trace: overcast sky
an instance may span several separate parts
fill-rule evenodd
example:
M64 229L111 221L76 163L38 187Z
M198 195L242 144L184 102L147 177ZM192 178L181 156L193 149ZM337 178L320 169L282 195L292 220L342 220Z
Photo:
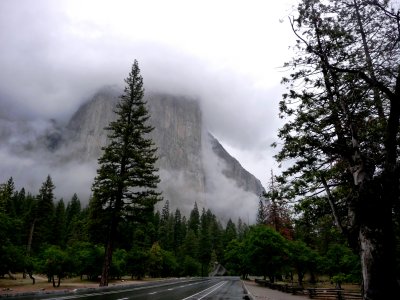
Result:
M67 120L83 101L101 86L112 84L122 85L134 59L138 59L146 90L187 94L201 99L206 126L235 158L249 171L259 178L266 188L271 169L277 169L270 144L277 140L276 135L280 122L278 115L278 103L284 88L279 84L283 74L282 66L293 54L287 49L295 42L287 20L295 0L281 0L277 1L255 0L238 1L232 0L194 1L158 0L115 0L111 1L91 0L54 1L50 0L0 0L0 103L1 115L14 114L30 120L47 119Z

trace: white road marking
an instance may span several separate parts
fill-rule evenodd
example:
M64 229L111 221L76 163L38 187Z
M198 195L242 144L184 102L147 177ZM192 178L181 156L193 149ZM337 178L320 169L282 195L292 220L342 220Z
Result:
M205 292L208 290L213 289L207 293L200 298L197 299L200 300L207 296L216 290L220 288L225 284L228 282L226 281L222 281L224 282L220 282L212 286L201 291L183 299L181 300L187 300L195 296Z

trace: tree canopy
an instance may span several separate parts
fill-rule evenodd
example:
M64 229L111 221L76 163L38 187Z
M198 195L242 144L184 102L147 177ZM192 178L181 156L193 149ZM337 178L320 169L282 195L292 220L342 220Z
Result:
M364 299L382 299L400 295L394 267L396 242L394 233L395 219L399 217L399 156L400 78L400 56L399 45L400 35L399 10L391 5L392 1L338 0L323 1L315 0L302 0L298 7L297 15L290 20L296 39L296 56L286 66L293 70L290 77L282 79L289 89L280 103L280 116L288 121L278 132L283 144L277 156L278 161L290 160L293 164L285 170L280 178L282 184L286 184L286 198L306 199L310 196L324 195L334 217L334 221L360 256L363 271Z

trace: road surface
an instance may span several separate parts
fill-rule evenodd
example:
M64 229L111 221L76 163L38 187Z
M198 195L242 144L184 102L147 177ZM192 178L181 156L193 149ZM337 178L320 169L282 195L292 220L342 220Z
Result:
M155 300L160 299L175 300L212 300L210 299L221 300L225 299L234 300L239 299L243 300L247 294L239 277L215 277L213 278L189 279L174 280L156 284L146 285L119 286L110 288L100 288L89 291L78 291L65 294L47 294L39 294L34 296L30 295L29 299L64 300L76 299L83 300L135 300Z

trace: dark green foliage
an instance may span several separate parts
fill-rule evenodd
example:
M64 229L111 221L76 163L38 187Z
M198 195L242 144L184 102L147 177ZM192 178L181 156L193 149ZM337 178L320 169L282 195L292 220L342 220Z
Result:
M266 218L267 218L265 209L264 205L264 201L261 199L260 198L259 202L257 214L256 220L256 224L260 225L265 224Z
M149 252L145 250L143 250L138 247L134 247L128 252L127 261L127 274L128 274L133 278L140 279L144 278L146 274L148 261L149 257Z
M197 237L200 226L200 215L197 204L195 201L194 207L190 214L190 216L188 222L188 230L191 230Z
M121 279L123 275L127 274L127 262L128 252L123 249L116 249L113 254L112 263L110 271L110 274L111 278L117 279Z
M231 275L240 275L244 280L251 272L251 267L249 262L249 258L247 254L244 241L239 241L235 239L229 242L225 250L224 255L224 260L226 261L225 266Z
M155 203L160 200L159 194L156 190L159 179L154 165L157 159L155 155L156 150L153 141L147 136L154 128L147 124L149 115L144 98L143 82L137 60L135 60L128 78L125 80L126 84L125 90L115 110L118 119L112 122L106 129L110 140L109 144L103 148L104 153L99 159L99 166L93 187L94 197L98 199L104 207L108 207L115 210L116 217L130 217L136 222L141 221L152 211Z
M327 251L323 257L320 265L324 274L327 274L340 285L343 281L346 282L354 282L359 283L361 280L361 270L360 261L358 257L349 248L342 244L332 244Z
M327 208L317 201L311 202L308 210L303 207L304 216L298 219L296 236L308 239L310 247L299 241L293 242L287 240L270 227L250 227L239 219L237 225L230 219L224 228L211 211L202 209L196 236L178 209L173 213L169 213L169 205L164 205L162 213L154 212L145 224L134 224L124 217L119 225L120 232L115 237L115 249L110 268L110 278L120 278L126 275L140 279L146 276L163 277L188 276L207 276L217 263L221 263L231 275L239 275L245 278L250 274L260 274L278 279L283 274L329 274L334 282L339 283L344 280L356 281L359 276L359 265L338 234L332 227L332 221ZM3 274L26 271L33 275L38 272L45 272L56 287L64 276L79 276L83 279L96 280L101 276L105 248L96 242L99 237L88 240L89 230L92 235L96 232L101 235L101 231L91 231L89 224L94 225L93 212L105 212L102 210L93 210L93 200L87 208L81 208L79 200L75 194L64 210L64 202L60 200L56 203L53 231L59 237L57 221L61 224L65 222L66 228L70 228L66 243L61 248L57 237L53 241L53 245L45 244L41 248L29 253L25 252L28 233L23 235L19 232L29 231L31 222L36 214L37 197L21 192L17 193L20 199L18 210L22 212L21 218L0 213L0 237L4 242L0 248L0 270ZM160 242L164 236L169 236L163 241L171 250L165 249ZM199 210L195 204L192 214L192 221ZM309 221L309 227L302 232L302 224ZM164 234L161 229L164 224L170 233Z
M285 239L277 232L269 227L260 225L262 226L256 226L251 228L246 240L246 249L249 258L249 262L252 267L252 271L256 275L268 276L272 283L276 278L276 276L283 273L284 266L287 264L287 244Z
M99 167L92 187L93 193L90 210L93 219L90 225L92 231L99 230L97 226L103 227L107 230L102 230L106 240L106 251L104 265L100 285L104 286L108 285L109 272L112 262L112 254L114 250L114 244L118 231L120 222L127 218L134 223L146 223L153 212L154 206L160 200L160 193L156 190L159 179L155 165L157 158L155 154L156 150L153 141L149 138L149 134L153 129L148 123L149 115L144 98L143 82L137 60L135 60L128 77L125 79L126 87L115 109L116 119L107 126L109 144L103 148L103 155L98 159Z
M174 247L174 219L173 215L170 215L169 208L169 201L167 200L162 210L158 233L160 246L165 250L172 251Z
M227 223L225 231L223 241L225 247L231 240L237 239L238 235L237 236L237 231L235 223L234 224L230 218Z
M204 208L203 208L201 217L201 221L199 237L199 248L198 257L201 264L201 276L205 276L208 275L208 268L210 261L213 247L210 233L210 229L212 218L211 212L207 214Z
M72 243L76 240L82 239L78 236L82 235L79 232L82 227L84 227L83 218L82 219L81 203L76 193L75 192L73 196L71 199L68 203L67 205L65 215L66 213L66 236L67 242L71 242Z
M42 273L48 275L49 280L51 279L54 287L59 287L62 278L66 277L68 273L72 270L71 265L72 267L72 262L70 258L66 252L62 250L57 246L50 246L42 253L42 259L40 263L40 269ZM55 276L57 276L58 282L56 285L55 281Z
M16 215L16 208L13 197L14 195L14 182L12 177L5 183L0 185L0 212L2 212L10 216L15 217Z
M55 238L53 234L54 215L55 211L54 202L54 191L55 187L49 174L43 183L38 194L37 198L37 202L35 216L33 221L35 225L33 237L32 247L37 250L38 249L46 244L51 244L54 242Z
M199 276L201 272L201 264L196 260L192 257L188 255L187 254L184 258L183 265L183 273L187 275L188 276Z
M303 280L306 273L309 272L313 274L317 271L318 265L318 253L307 246L304 242L300 241L293 241L288 243L288 251L289 263L295 274L297 274L298 282L298 286L303 286Z
M182 249L183 253L197 259L199 254L199 240L195 233L191 230L188 230L182 245Z
M162 267L161 276L165 278L175 276L179 276L178 271L178 264L176 258L172 252L168 251L162 250Z
M73 274L81 276L81 278L85 275L90 280L96 280L101 274L103 258L104 258L104 247L100 246L94 245L90 243L82 241L83 242L76 242L67 248L67 252L70 259L71 259Z
M175 255L177 255L179 251L181 245L182 245L185 234L185 231L183 227L186 225L182 222L182 220L181 213L179 209L176 209L174 217L173 234L174 234L173 243L173 248Z
M155 243L154 243L149 251L148 262L148 268L150 276L155 277L155 278L160 277L163 269L163 255L162 250L158 242L157 242Z
M10 272L15 272L23 270L24 264L23 253L22 248L15 239L15 235L18 234L21 227L18 219L14 219L1 212L0 213L0 239L1 243L0 248L0 276L7 274Z
M54 242L52 242L56 245L60 246L61 248L65 248L67 235L67 229L65 205L63 199L62 199L57 202L55 209L55 216L53 228Z

